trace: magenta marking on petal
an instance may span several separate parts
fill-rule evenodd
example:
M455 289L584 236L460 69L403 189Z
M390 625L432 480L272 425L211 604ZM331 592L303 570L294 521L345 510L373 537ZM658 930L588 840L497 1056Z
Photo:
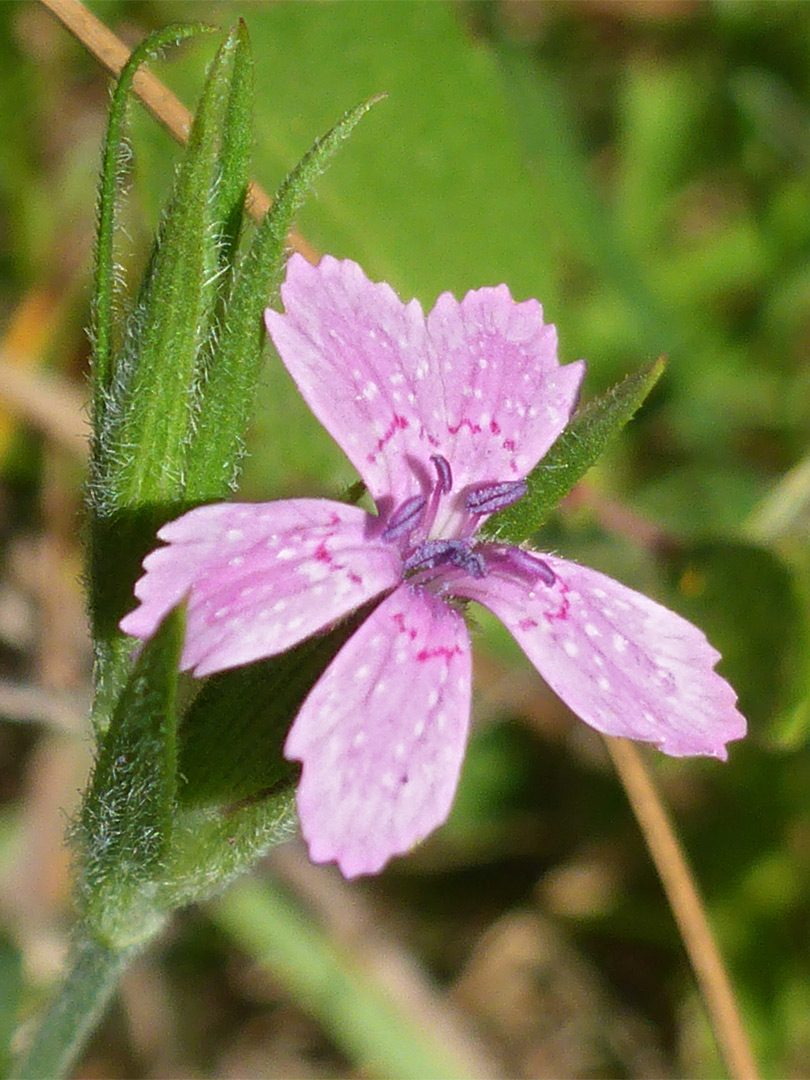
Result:
M385 446L396 433L397 431L406 430L409 426L409 422L407 418L399 414L395 414L389 427L379 439L377 446L378 451L382 451Z
M462 655L462 649L457 646L451 648L441 647L420 650L416 655L416 661L423 663L431 659L442 658L449 662L453 657Z
M472 434L481 434L481 427L465 417L455 425L448 425L448 430L451 435L456 435L460 431L462 427L467 427Z
M466 508L473 514L480 515L492 513L510 506L524 497L527 491L527 486L525 480L506 481L483 485L468 492L464 500Z
M406 500L392 513L382 533L382 539L388 541L398 539L408 534L421 523L427 501L426 496L416 495Z
M452 490L453 478L450 464L444 456L437 454L431 456L431 460L435 466L438 478L440 490L442 494L447 494Z

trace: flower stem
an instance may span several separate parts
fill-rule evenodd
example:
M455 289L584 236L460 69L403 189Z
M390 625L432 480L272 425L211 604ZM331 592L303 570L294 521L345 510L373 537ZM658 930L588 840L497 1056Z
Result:
M641 754L633 744L623 739L605 736L605 742L630 802L657 870L695 974L721 1055L732 1080L758 1080L759 1073L726 970L714 937L690 867Z
M55 1080L69 1071L100 1018L126 967L138 949L113 950L88 937L75 939L71 952L69 970L55 997L41 1019L30 1041L16 1062L11 1074L13 1080Z

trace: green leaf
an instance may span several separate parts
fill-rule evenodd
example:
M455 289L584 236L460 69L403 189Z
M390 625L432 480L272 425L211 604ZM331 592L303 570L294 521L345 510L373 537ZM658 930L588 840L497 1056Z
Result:
M165 619L155 636L146 644L119 699L93 771L76 832L82 869L81 882L82 906L99 939L117 947L131 946L152 932L162 916L154 910L150 895L152 878L159 873L172 830L177 781L176 724L175 699L184 630L183 609L176 610Z
M249 870L271 848L292 838L297 829L293 786L283 783L257 800L219 807L197 807L179 811L176 818L170 846L166 853L161 880L156 883L155 900L159 909L167 912L185 904L198 901L221 889L235 877Z
M248 184L248 174L253 146L253 116L254 72L248 34L244 23L241 19L234 30L238 43L233 56L233 70L222 129L222 144L219 159L220 175L214 194L213 217L220 230L220 264L226 274L231 272L233 258L241 232Z
M546 455L527 477L528 491L526 496L517 503L494 515L483 526L482 533L497 539L514 543L522 542L538 529L547 515L593 465L611 438L618 433L638 409L663 373L666 361L661 358L630 376L578 411Z
M241 64L239 80L233 82L236 57L245 57L248 39L240 26L226 38L212 64L136 306L128 322L123 354L116 362L107 412L110 421L97 432L99 448L93 494L103 508L113 511L147 505L162 505L184 498L184 460L193 422L192 400L198 378L201 348L207 346L220 286L220 244L225 229L221 215L231 222L234 207L224 205L224 198L240 199L243 193L239 178L229 166L223 188L222 146L242 148L242 140L224 142L224 124L236 107L241 113L246 83Z
M108 387L98 383L95 394L105 402L94 414L94 452L91 471L90 605L93 621L97 692L93 713L95 729L103 731L116 697L128 674L131 646L118 630L118 623L132 603L132 588L159 525L186 510L184 460L194 421L195 386L215 334L218 309L229 279L224 262L238 233L247 179L250 123L251 65L246 31L240 23L225 40L213 62L135 308L128 321L123 347L115 357ZM113 222L104 217L101 226L106 238Z
M134 77L139 67L148 60L153 58L165 47L197 33L209 32L211 28L198 24L167 27L150 35L134 50L122 71L113 93L102 154L102 166L98 196L98 212L93 295L93 367L94 413L97 424L103 415L106 394L110 387L116 343L116 310L115 219L123 173L128 157L125 133L127 114Z
M262 361L264 334L262 314L269 301L277 298L284 267L286 238L295 215L315 181L364 115L379 98L373 98L348 111L323 138L317 141L284 182L256 234L249 250L239 268L227 309L227 316L201 392L199 413L189 451L186 470L188 498L194 502L221 498L235 486L243 450L243 439L251 414Z

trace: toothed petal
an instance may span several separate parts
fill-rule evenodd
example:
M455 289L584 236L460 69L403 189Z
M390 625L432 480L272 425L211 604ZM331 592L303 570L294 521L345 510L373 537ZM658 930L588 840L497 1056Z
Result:
M575 405L585 364L558 365L555 327L544 323L540 304L534 300L515 304L506 285L469 292L460 303L449 293L442 294L426 320L418 302L403 303L388 284L371 283L357 264L324 256L316 268L294 254L281 292L286 312L266 311L267 328L279 353L315 415L345 451L376 500L389 495L395 505L431 486L435 477L430 457L439 455L452 466L458 490L470 483L524 477L561 433Z
M384 600L342 649L307 698L288 736L285 756L304 762L297 797L299 818L313 861L336 861L347 878L378 871L392 856L408 851L447 818L454 796L468 734L471 670L469 636L462 615L426 591L404 585Z
M441 373L442 397L440 403L423 398L423 414L436 422L430 425L441 441L441 451L452 464L457 488L484 481L505 481L525 476L551 446L567 424L576 403L585 368L582 361L563 366L558 363L556 328L544 322L542 307L536 299L515 303L506 284L468 292L460 302L450 293L442 294L427 319L433 364ZM437 411L441 410L444 423L438 424Z
M122 620L121 630L140 638L150 638L166 613L188 595L186 634L181 666L201 676L280 653L341 618L375 596L397 584L401 575L400 560L391 546L376 540L378 521L359 508L330 501L300 499L261 504L224 503L197 508L163 527L157 535L168 544L152 552L144 562L145 573L134 588L141 605Z
M413 388L423 374L433 384L426 360L428 349L424 315L417 300L404 305L389 284L370 282L356 262L324 256L316 267L295 254L291 256L281 294L286 314L267 309L264 318L276 349L314 414L345 452L376 500L389 495L395 504L418 493L408 456L419 462L429 462Z
M735 707L736 696L730 685L712 669L720 657L699 629L672 611L600 573L552 556L542 555L556 578L551 586L539 579L531 585L493 573L481 580L460 581L453 590L484 604L505 624L547 683L580 718L603 733L651 742L671 756L704 755L727 759L726 743L744 737L747 723Z

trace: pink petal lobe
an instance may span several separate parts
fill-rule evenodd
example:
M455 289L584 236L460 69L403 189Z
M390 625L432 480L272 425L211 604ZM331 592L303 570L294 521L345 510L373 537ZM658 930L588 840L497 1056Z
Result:
M542 308L537 300L515 303L506 284L468 292L460 303L449 293L442 294L427 319L433 365L441 373L443 425L435 422L435 402L424 401L425 414L441 443L441 452L453 465L457 487L480 481L504 481L525 476L544 455L565 427L576 403L584 371L584 361L560 366L557 357L557 337L554 325L544 323Z
M428 347L424 315L417 300L404 305L388 284L370 282L356 263L324 256L316 267L295 253L290 259L281 292L286 314L267 309L264 320L274 345L313 413L346 453L375 500L390 495L396 503L417 492L407 456L429 464L413 386L424 377L433 382L427 363Z
M441 296L426 320L418 302L403 303L388 285L369 282L357 264L324 256L316 268L293 254L281 292L286 313L265 312L267 328L282 359L315 415L347 454L376 500L388 495L396 505L430 487L436 479L431 457L439 456L451 464L457 491L468 484L522 478L546 452L567 423L575 403L585 368L581 361L561 368L557 360L555 327L545 324L538 301L514 302L506 285L469 292L460 303L449 292Z
M313 862L336 861L347 878L378 872L391 857L408 851L446 819L454 797L467 740L470 709L471 660L469 636L462 615L426 591L403 585L384 601L347 642L308 696L289 733L284 755L304 763L297 795L299 817Z
M600 732L654 743L662 751L673 756L704 755L727 759L726 742L744 737L747 723L737 709L734 689L712 669L720 657L698 628L669 610L601 573L555 557L542 555L557 579L549 586L538 580L533 585L493 573L481 580L466 579L453 590L484 604L505 624L547 683L577 715Z
M120 622L124 632L143 639L151 637L164 615L188 595L186 637L180 666L202 676L283 652L397 584L401 575L401 562L391 546L374 539L379 529L378 521L359 508L326 500L304 499L258 504L223 503L197 508L163 527L157 535L168 544L153 551L144 561L145 573L134 588L141 605Z

